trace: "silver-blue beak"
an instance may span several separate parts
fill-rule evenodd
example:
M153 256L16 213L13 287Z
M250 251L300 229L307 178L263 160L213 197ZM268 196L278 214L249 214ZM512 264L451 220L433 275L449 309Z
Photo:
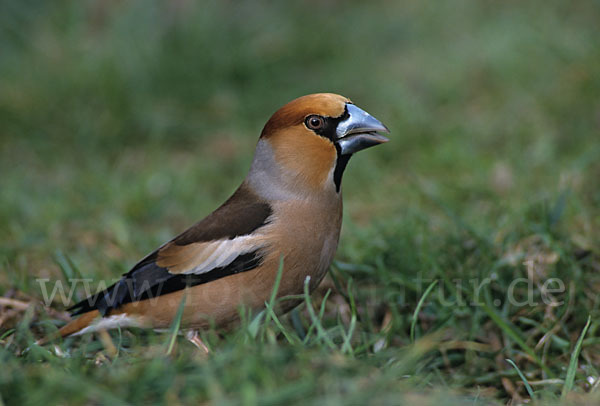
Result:
M339 123L336 129L336 143L339 145L342 155L352 154L361 150L383 143L388 142L388 138L378 133L379 132L389 133L388 128L375 118L363 110L349 103L346 106L349 117Z

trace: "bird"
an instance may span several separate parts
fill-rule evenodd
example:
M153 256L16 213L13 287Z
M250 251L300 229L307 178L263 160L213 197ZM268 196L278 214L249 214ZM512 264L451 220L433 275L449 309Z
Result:
M187 339L197 339L197 331L210 326L227 327L239 321L241 306L257 310L264 308L279 275L278 297L303 294L305 280L311 292L317 287L331 265L338 245L342 221L342 176L351 157L356 152L389 141L382 133L389 133L388 128L370 114L358 107L348 98L332 93L316 93L297 98L277 110L266 123L260 135L248 174L228 200L206 217L144 257L116 282L104 290L90 296L70 307L72 320L58 330L57 335L64 337L120 327L142 327L160 330L169 328L176 317L180 317L181 328L193 333ZM300 303L299 299L282 301L278 311L284 313Z

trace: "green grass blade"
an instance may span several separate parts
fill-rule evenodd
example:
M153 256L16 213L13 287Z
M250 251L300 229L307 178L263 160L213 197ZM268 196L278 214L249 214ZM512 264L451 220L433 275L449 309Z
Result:
M280 283L282 278L283 269L283 265L284 259L282 254L280 257L278 270L276 276L269 301L265 303L266 307L271 310L274 309L275 304ZM272 310L271 312L267 311L265 315L265 319L263 325L263 338L269 323L275 313Z
M254 339L257 337L259 330L261 325L263 325L262 321L264 316L266 312L267 311L263 310L256 315L248 325L247 330L251 337Z
M307 334L305 330L297 308L295 308L290 312L290 316L292 323L293 326L299 338L300 338L303 342L306 337Z
M521 349L531 357L533 361L547 373L550 378L554 378L554 374L552 372L535 353L535 351L529 346L528 346L518 333L512 328L508 321L506 321L495 311L487 304L483 304L482 308L494 322L499 327L504 331L504 333L517 343Z
M322 325L321 320L315 313L310 297L309 290L310 276L307 276L305 280L304 287L304 297L306 302L306 306L312 321L311 329L314 325L314 327L317 331L317 337L327 344L327 346L332 349L336 346L326 332ZM322 305L320 315L322 318L322 313L324 309L324 305ZM322 300L324 304L328 295ZM307 338L310 336L307 334Z
M11 328L6 331L1 335L0 336L0 341L4 340L6 338L12 334L16 331L14 328Z
M64 277L67 281L74 278L82 278L81 272L72 259L66 254L60 250L55 251L55 260L59 267Z
M270 317L283 335L290 344L296 344L300 342L297 336L292 335L283 325L276 314L270 303L266 302L266 312Z
M354 281L351 277L348 281L347 288L346 287L348 299L350 304L350 309L353 315L357 315L358 318L358 316L355 299L352 289L353 289L353 281Z
M514 362L510 359L506 359L507 362L513 366L513 367L517 372L523 382L528 393L532 401L536 399L535 395L528 381L522 372Z
M347 333L343 331L344 337L344 341L342 347L342 352L349 354L354 354L354 350L352 347L351 342L350 342L354 333L354 331L356 327L357 318L355 314L353 314L351 320L349 328Z
M578 358L582 348L583 340L591 323L591 314L587 320L582 332L576 344L572 353L563 388L561 396L563 399L572 390L576 373L578 362Z
M170 355L174 347L177 335L179 331L184 310L186 301L187 293L187 288L184 292L176 314L176 316L172 323L169 334L169 339L166 352L166 355Z
M410 338L412 344L415 340L415 330L417 318L420 311L427 297L436 285L439 280L435 280L428 286L418 303L413 314L410 329Z

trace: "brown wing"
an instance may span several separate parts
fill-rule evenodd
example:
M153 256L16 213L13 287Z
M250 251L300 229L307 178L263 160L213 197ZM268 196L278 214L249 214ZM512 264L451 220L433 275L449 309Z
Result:
M110 311L126 303L147 299L211 281L237 273L251 270L260 265L263 256L264 240L253 232L269 222L272 210L269 204L261 200L243 184L225 203L207 217L147 256L137 264L116 283L105 290L87 298L70 308L75 315L98 309L102 315L108 315Z

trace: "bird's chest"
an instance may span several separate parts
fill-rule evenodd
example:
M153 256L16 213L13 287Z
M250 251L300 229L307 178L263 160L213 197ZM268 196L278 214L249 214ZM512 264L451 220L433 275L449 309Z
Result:
M342 206L341 199L327 202L289 202L280 206L278 212L280 229L275 233L277 237L278 257L283 255L284 267L284 278L282 278L282 288L287 291L283 294L297 294L302 292L304 281L308 275L311 279L310 286L311 290L315 288L324 276L334 257L338 244L342 218Z

